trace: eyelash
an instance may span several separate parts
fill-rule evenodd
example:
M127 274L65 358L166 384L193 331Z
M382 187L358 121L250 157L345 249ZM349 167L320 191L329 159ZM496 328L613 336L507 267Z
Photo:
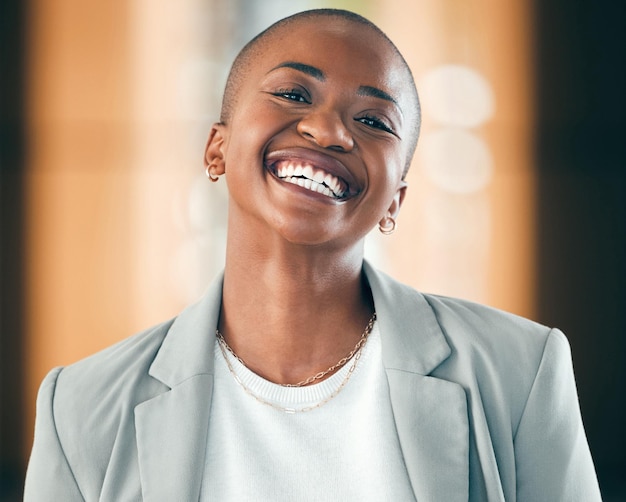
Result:
M356 119L358 121L370 127L378 129L394 134L394 131L390 127L377 117L367 114L363 116Z
M310 101L301 90L293 88L291 89L286 88L284 89L278 89L274 94L274 95L294 102L310 104ZM393 134L395 134L393 130L384 122L377 117L367 114L354 120L369 127L387 132Z
M280 89L273 95L292 101L304 103L311 103L299 89Z

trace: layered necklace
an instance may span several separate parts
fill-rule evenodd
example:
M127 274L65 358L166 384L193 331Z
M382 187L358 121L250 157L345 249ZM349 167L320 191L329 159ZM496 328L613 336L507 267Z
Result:
M373 328L376 318L376 313L374 313L369 320L362 334L354 348L345 356L336 363L325 370L317 373L299 382L291 384L277 384L286 387L294 388L307 386L319 381L331 373L345 366L348 361L353 360L344 378L339 385L330 395L318 402L309 406L298 408L283 407L272 402L264 399L253 391L244 383L235 370L228 356L229 354L234 358L245 368L251 371L247 364L240 358L228 344L219 330L216 330L216 335L220 349L229 370L240 387L249 395L261 403L286 413L306 412L321 407L335 397L346 385L353 373L361 356L362 351L367 339Z

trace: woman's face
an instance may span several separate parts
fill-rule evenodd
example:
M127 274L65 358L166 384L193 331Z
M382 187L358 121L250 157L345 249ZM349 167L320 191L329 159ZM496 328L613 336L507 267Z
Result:
M397 214L405 188L401 175L407 159L409 128L416 110L405 85L408 74L395 52L370 28L340 19L323 18L318 20L299 21L273 35L265 42L241 85L229 123L218 128L217 140L222 139L221 149L230 196L230 217L234 224L253 225L277 232L290 242L302 244L334 243L348 246L360 240L388 213Z

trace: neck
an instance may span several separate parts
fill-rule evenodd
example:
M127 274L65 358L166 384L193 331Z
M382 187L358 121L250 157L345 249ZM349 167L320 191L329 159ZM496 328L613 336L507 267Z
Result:
M362 273L362 244L349 251L334 251L323 247L293 245L285 242L254 248L247 242L241 245L229 239L225 271L222 308L219 328L228 343L253 371L271 381L284 384L300 381L331 366L351 351L361 336L373 311L370 292Z

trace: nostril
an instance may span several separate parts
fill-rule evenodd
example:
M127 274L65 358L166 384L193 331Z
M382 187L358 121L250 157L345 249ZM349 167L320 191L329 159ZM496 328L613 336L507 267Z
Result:
M320 147L342 152L348 151L352 149L354 145L353 139L349 130L338 113L334 112L327 113L322 112L308 114L302 117L297 124L297 129L301 136L311 141Z
M332 145L330 146L326 147L334 151L344 152L347 151L347 148L343 146L339 145Z

